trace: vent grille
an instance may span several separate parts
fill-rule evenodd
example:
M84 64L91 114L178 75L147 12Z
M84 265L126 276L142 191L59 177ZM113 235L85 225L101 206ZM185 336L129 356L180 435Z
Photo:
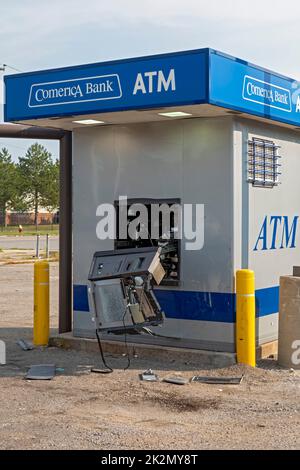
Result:
M281 174L280 170L281 166L280 161L281 157L278 153L280 147L271 141L254 138L248 141L248 182L257 187L267 187L271 188L280 184L279 178Z

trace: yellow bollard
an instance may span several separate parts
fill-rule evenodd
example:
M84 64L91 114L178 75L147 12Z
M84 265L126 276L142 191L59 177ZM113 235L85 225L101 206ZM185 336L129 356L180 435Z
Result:
M33 341L35 346L44 346L48 345L49 337L49 262L45 260L35 261L34 268L34 324Z
M256 367L256 339L255 328L256 323L255 294L255 276L253 271L247 270L239 270L236 275L236 326L237 360L238 363Z

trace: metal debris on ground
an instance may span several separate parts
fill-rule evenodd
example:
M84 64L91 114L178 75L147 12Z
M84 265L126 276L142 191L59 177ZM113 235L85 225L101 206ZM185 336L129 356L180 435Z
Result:
M242 381L244 376L238 377L209 377L193 376L191 380L192 382L196 382L208 384L227 385L237 385L241 384Z
M33 344L25 340L21 339L19 340L18 340L16 344L18 345L25 351L33 350L34 348Z
M179 376L171 376L163 379L163 383L164 382L177 385L185 385L189 383L189 380L183 377Z
M87 375L91 373L92 367L91 365L78 365L75 373L77 374L75 375Z
M44 365L35 365L31 366L25 377L28 380L52 380L55 375L55 365L51 364L45 365L47 364L42 364Z
M152 370L150 369L147 370L142 373L138 375L142 381L155 382L159 381L159 379L158 375L154 374Z
M91 373L99 374L103 374L104 375L112 373L114 371L111 369L104 369L92 368L91 371Z

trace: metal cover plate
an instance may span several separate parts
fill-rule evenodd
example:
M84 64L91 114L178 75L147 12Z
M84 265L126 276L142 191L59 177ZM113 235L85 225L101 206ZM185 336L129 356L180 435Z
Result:
M52 365L35 365L31 366L25 378L31 380L50 380L54 377L55 373L55 365L51 364Z
M242 381L244 376L240 377L205 377L195 376L190 380L193 382L198 382L207 384L228 385L239 385Z

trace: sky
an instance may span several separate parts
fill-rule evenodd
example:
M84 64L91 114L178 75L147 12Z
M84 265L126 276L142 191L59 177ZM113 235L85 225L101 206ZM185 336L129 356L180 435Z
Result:
M0 67L4 63L23 71L28 71L116 59L207 47L214 48L300 80L300 0L191 0L43 0L0 0ZM7 146L15 159L23 155L31 142L22 140L0 140L0 147ZM0 70L0 123L3 118L2 72ZM58 143L43 142L56 158L58 154ZM8 67L5 73L14 73Z

